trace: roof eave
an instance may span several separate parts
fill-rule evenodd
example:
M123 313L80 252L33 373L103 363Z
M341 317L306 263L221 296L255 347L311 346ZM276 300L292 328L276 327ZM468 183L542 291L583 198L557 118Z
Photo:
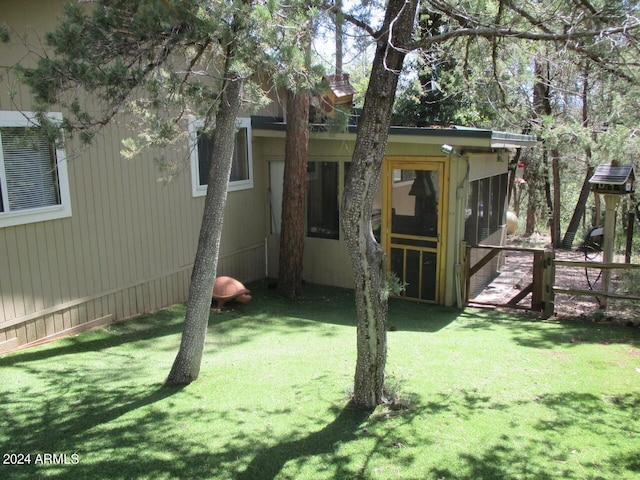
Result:
M491 148L513 148L532 147L536 145L538 141L535 135L529 135L498 131L492 131L491 140Z
M482 129L455 126L451 128L430 128L412 127L390 126L389 135L398 137L428 138L432 138L456 145L469 145L470 140L474 146L481 146L487 148L510 148L531 147L537 145L537 138L533 135L528 135ZM286 124L280 119L264 117L252 117L253 128L285 132ZM311 125L311 132L326 133L325 125ZM357 134L357 125L349 125L345 134Z

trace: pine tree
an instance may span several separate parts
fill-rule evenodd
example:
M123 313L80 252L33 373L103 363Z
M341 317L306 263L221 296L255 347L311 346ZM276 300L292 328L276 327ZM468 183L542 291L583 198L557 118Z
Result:
M200 134L214 135L209 180L197 252L192 273L181 345L167 380L168 384L188 384L198 378L206 334L212 290L215 278L238 113L243 102L259 105L266 101L259 82L254 81L256 72L269 72L274 83L289 77L294 70L308 71L296 46L283 43L284 32L300 28L301 20L316 13L307 2L293 1L283 4L250 0L219 1L175 0L132 2L125 0L102 0L87 8L75 2L68 3L58 28L46 36L49 54L41 59L36 68L21 68L21 75L34 93L39 111L44 114L54 102L71 112L62 126L69 132L79 133L83 141L90 142L97 131L121 113L132 113L147 121L137 140L129 138L124 147L131 155L149 146L165 146L187 138L186 122L189 116L201 119L204 126ZM102 107L94 111L83 107L84 98Z

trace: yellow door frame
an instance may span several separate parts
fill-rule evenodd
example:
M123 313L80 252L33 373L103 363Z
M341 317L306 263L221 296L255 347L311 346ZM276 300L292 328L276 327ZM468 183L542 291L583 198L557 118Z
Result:
M445 284L448 220L450 166L448 156L388 156L384 158L383 181L382 242L387 261L387 268L391 270L391 247L405 249L405 263L407 249L424 252L435 252L437 265L436 276L435 303L443 303L445 296ZM391 230L392 224L392 206L393 170L430 170L439 172L439 198L437 228L437 237L421 237L427 241L436 241L436 248L420 247L392 244L391 240L392 234ZM403 298L419 301L431 302L427 300L403 296ZM420 282L422 282L422 271L420 267ZM401 234L396 234L395 237L402 238ZM419 292L423 291L420 284Z

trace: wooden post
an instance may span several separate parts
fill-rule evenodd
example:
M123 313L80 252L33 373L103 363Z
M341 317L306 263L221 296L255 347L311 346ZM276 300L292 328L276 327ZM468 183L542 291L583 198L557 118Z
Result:
M471 246L467 245L466 249L465 266L465 294L464 299L465 299L464 303L465 307L469 304L471 287L470 289L471 281L472 276L470 272L471 266Z
M462 302L462 305L458 305L458 308L465 308L468 304L468 296L467 285L469 285L469 282L467 278L469 271L467 267L468 263L468 259L467 258L469 250L465 241L461 241L459 246L460 252L460 263L455 267L460 269L460 276L458 280L459 283L458 288L460 288L460 298Z
M541 318L545 319L550 317L554 314L555 300L555 293L553 289L553 286L555 282L555 253L552 251L545 251L543 258L544 269L543 278L543 304L541 314Z
M603 263L609 263L613 262L613 253L615 229L616 217L616 211L620 198L619 194L608 194L604 194L606 211L605 216L604 236L603 257ZM606 309L608 301L607 296L609 292L611 277L611 269L604 269L602 273L603 286L605 295L601 298L600 305L601 309Z
M635 212L628 212L627 229L626 247L625 254L625 263L631 263L631 256L633 236L635 219Z
M543 292L544 284L543 280L544 276L544 250L534 252L533 269L533 287L531 305L531 309L535 311L543 311Z
M533 281L532 301L531 306L532 310L541 312L540 314L541 318L546 319L553 315L554 309L554 298L553 285L555 277L554 272L554 255L553 251L541 251L534 252Z

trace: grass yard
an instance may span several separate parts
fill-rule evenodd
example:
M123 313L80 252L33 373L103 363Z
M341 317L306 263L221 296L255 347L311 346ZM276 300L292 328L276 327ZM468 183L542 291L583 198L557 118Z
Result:
M532 320L490 311L449 309L394 300L391 304L387 379L397 396L395 403L366 413L347 406L355 364L354 304L350 291L307 285L304 299L291 303L279 299L262 283L251 285L254 302L220 314L212 313L200 380L183 389L171 389L161 386L179 345L184 306L177 306L164 311L0 358L0 451L4 463L30 459L31 465L0 465L0 478L119 479L417 479L640 479L640 329L617 326Z

